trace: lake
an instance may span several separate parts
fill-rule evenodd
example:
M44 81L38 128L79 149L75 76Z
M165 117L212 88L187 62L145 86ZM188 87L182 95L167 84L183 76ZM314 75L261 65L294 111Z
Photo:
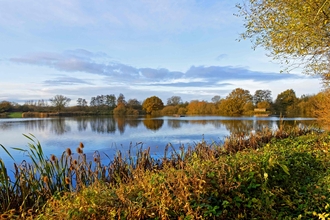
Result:
M215 143L220 143L231 133L248 133L260 130L265 127L269 127L275 129L279 126L280 118L276 117L231 117L209 116L196 116L192 117L158 117L154 118L142 117L79 117L53 118L34 118L12 119L0 119L0 143L8 149L18 163L27 158L22 152L16 151L10 148L19 148L28 149L28 143L32 142L22 134L33 134L40 142L46 156L53 154L60 156L67 148L71 148L74 152L81 142L85 145L84 151L88 159L92 159L95 151L99 151L103 162L108 158L102 153L106 153L110 157L114 156L118 150L125 154L129 149L131 145L135 151L139 147L145 148L150 147L150 153L156 157L161 157L167 144L171 144L174 148L178 148L183 145L185 146L192 145L203 140L210 144ZM283 123L291 125L295 124L300 125L311 125L317 123L313 118L285 118ZM0 150L0 156L7 165L14 163L1 147Z

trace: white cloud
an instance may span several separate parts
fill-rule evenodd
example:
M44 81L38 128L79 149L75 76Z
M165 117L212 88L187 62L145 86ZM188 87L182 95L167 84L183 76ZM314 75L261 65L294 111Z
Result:
M99 0L92 1L64 0L42 1L38 0L5 0L1 2L0 15L0 72L1 76L0 87L6 91L1 93L1 97L11 99L36 99L49 98L57 94L62 94L74 99L80 96L88 100L92 96L103 94L117 94L121 92L130 98L143 99L151 95L158 95L165 99L173 95L181 95L184 100L199 99L210 100L211 96L218 95L224 96L237 87L251 90L260 89L274 89L273 94L282 89L292 88L307 93L314 93L321 87L316 85L317 79L291 74L278 74L278 66L269 63L269 59L263 55L264 51L251 51L249 43L239 43L235 42L242 27L240 20L232 15L235 10L235 3L229 0L220 1L214 0ZM304 88L309 88L308 81L313 87L309 90ZM67 50L70 48L80 48L82 49Z

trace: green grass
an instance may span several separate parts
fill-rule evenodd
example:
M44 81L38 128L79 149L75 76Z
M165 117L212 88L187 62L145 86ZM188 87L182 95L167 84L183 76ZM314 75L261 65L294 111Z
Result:
M204 142L176 151L168 144L164 158L156 160L151 157L148 149L138 151L137 155L124 157L120 153L107 165L101 164L101 156L95 152L93 161L86 161L83 151L83 143L77 148L78 158L73 158L71 150L67 149L59 159L52 155L48 158L44 156L39 142L32 136L26 136L31 142L28 150L18 149L27 153L32 160L32 164L23 163L15 166L15 180L8 180L7 175L8 170L0 162L0 185L2 189L0 197L0 213L9 218L60 219L320 219L330 214L330 133L318 133L312 129L290 129L286 130L282 129L273 132L266 130L261 133L247 136L235 135L227 138L223 146L209 145Z
M13 113L9 113L8 116L10 118L22 118L22 112L11 112Z

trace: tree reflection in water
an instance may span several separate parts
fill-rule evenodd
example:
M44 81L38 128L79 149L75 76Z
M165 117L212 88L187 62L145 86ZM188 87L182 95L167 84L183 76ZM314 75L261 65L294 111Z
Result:
M118 131L119 129L120 134L123 134L125 131L126 124L125 121L125 117L123 117L117 116L119 117L115 117L115 122L116 120Z
M86 117L78 117L77 119L76 117L78 131L85 131L87 129L88 125L88 121Z
M190 122L187 120L168 120L167 125L172 128L175 129L181 128L182 124L187 124Z
M140 118L137 116L129 116L125 119L126 121L125 122L132 128L136 128L140 125L142 121L138 119Z
M167 128L176 129L180 129L184 128L189 124L194 125L199 124L204 126L207 125L213 125L215 129L219 129L224 128L230 132L228 133L244 134L248 134L252 131L261 131L266 128L275 129L279 128L281 124L288 126L307 126L315 124L315 120L294 120L294 118L290 120L286 119L282 121L277 118L269 118L265 119L257 118L229 118L209 119L205 116L205 120L198 118L196 121L193 117L179 118L167 118L169 117L160 118L144 117L146 118L134 117L118 117L114 116L112 117L86 117L64 118L40 119L27 120L21 123L25 126L25 129L32 133L35 131L45 131L50 130L57 135L61 135L72 130L71 129L70 125L76 124L78 131L85 131L89 129L94 132L101 133L114 133L118 130L120 134L124 134L127 125L128 126L135 129L139 129L140 125L142 124L149 130L155 131L160 129L164 126L164 121L167 121ZM0 130L6 130L13 129L13 122L4 122L0 124Z
M90 122L91 130L98 133L115 133L116 129L116 122L114 118L112 117L91 117L93 118L89 118Z
M162 119L157 118L157 119L148 118L148 119L143 120L143 123L147 129L155 131L160 129L163 126L164 120Z
M65 119L66 118L59 118L56 120L51 120L52 123L50 124L51 126L51 131L52 131L57 135L61 135L67 132L71 131L71 127L70 126L66 124Z
M226 130L230 131L230 133L237 134L241 134L245 135L249 133L253 130L253 121L251 120L225 120L221 121L224 126L225 126Z
M48 121L50 120L44 119L40 119L42 120L36 119L38 120L29 120L24 123L25 125L26 130L30 130L35 131L33 130L43 131L47 129L48 129L49 122L48 124Z

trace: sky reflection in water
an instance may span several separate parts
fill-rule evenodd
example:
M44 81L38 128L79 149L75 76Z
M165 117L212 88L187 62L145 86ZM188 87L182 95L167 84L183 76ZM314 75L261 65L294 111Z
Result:
M183 146L193 145L203 140L209 143L218 143L231 133L247 133L260 130L265 127L269 127L274 129L279 125L280 119L276 117L257 118L255 117L236 117L200 116L196 117L177 117L141 118L98 117L56 118L32 119L0 119L0 144L8 148L18 163L27 158L21 153L9 148L15 147L28 149L29 140L22 134L33 134L41 144L47 157L53 154L60 156L66 148L71 148L74 152L81 141L86 146L84 150L88 159L92 158L95 151L98 150L101 154L101 158L106 159L105 153L111 157L119 150L126 153L131 145L135 151L138 148L133 146L136 146L145 148L150 147L150 152L155 156L162 156L166 145L170 143L176 148ZM316 122L312 119L298 118L285 118L285 124L295 124L310 125ZM12 161L1 148L0 151L0 157L7 163Z

